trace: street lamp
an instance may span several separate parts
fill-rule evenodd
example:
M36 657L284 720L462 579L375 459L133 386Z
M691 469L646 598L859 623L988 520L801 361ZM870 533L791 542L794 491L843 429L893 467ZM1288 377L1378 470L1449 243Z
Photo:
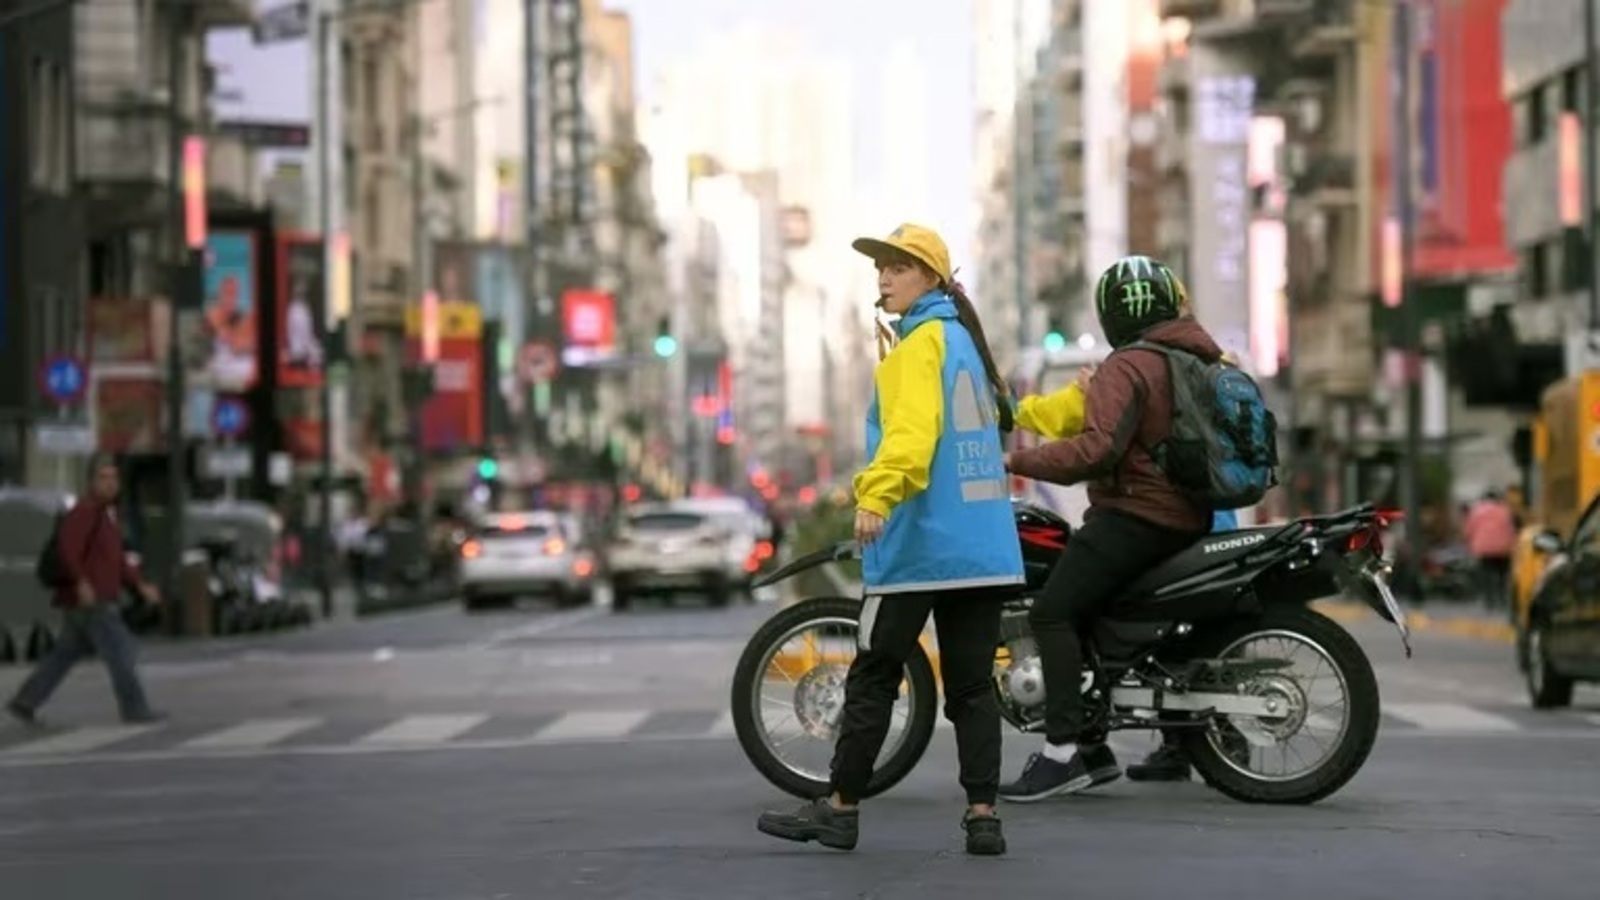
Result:
M393 12L411 5L414 0L346 0L307 0L324 4L316 13L317 88L315 133L318 141L318 211L323 253L323 306L324 330L331 340L336 331L335 300L342 288L343 269L334 232L334 182L333 173L336 145L342 142L342 135L332 134L332 93L336 87L332 74L331 34L334 23L356 15L374 12ZM319 541L319 583L321 608L325 619L333 612L332 556L333 533L332 516L333 465L332 454L332 381L330 368L325 372L320 392Z

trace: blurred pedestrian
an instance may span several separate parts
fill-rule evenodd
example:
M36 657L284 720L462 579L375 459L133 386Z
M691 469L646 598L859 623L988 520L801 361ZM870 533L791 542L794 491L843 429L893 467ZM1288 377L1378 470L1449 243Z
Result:
M1468 551L1476 561L1487 606L1493 610L1509 602L1509 578L1511 557L1515 549L1518 528L1514 511L1498 492L1490 490L1468 510L1462 531Z
M144 579L126 557L116 507L121 477L112 457L96 454L88 464L89 490L61 520L56 539L62 578L52 601L62 612L61 636L52 651L41 660L7 705L8 713L24 723L33 724L40 709L81 659L96 651L106 665L123 722L132 723L154 722L164 718L149 707L136 667L136 641L120 614L119 603L124 589L134 590L149 604L160 602L158 590Z
M836 849L854 849L858 840L859 808L890 725L907 661L932 613L937 628L946 716L955 727L960 773L968 804L963 820L968 854L999 855L1007 848L995 808L1001 767L1001 720L991 681L1000 624L999 588L1025 582L1002 457L1001 430L1010 428L1009 400L973 306L954 279L945 242L926 227L906 223L884 240L861 238L852 245L877 264L880 309L899 318L891 330L883 327L867 431L869 465L855 477L855 536L863 548L864 601L858 627L859 652L849 669L828 794L792 811L763 813L757 825L762 832L789 840L817 842Z

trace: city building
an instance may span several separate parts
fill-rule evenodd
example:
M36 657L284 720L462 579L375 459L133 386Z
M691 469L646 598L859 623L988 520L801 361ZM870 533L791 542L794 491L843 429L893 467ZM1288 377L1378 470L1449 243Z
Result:
M783 246L783 322L762 333L764 341L781 334L782 352L753 358L751 363L775 370L753 380L754 391L783 389L783 398L763 398L737 379L733 390L753 408L785 410L787 437L798 443L797 428L827 437L825 455L836 469L857 464L864 446L862 428L872 361L870 280L849 246L872 202L855 196L853 100L846 72L828 60L815 57L782 35L747 30L728 32L666 71L654 95L650 142L659 167L687 166L693 157L714 160L720 173L776 178ZM663 211L678 203L660 194ZM752 290L749 303L760 304L762 292ZM740 79L728 79L728 71L740 71Z
M1503 192L1497 197L1503 216L1504 239L1515 256L1517 277L1505 312L1515 336L1507 336L1503 325L1497 329L1501 343L1520 345L1517 385L1483 385L1486 393L1512 393L1525 409L1549 374L1549 347L1561 345L1562 368L1571 373L1597 364L1586 335L1598 329L1587 292L1596 252L1585 236L1585 203L1594 204L1593 192L1586 199L1582 155L1600 131L1590 111L1600 109L1585 89L1584 3L1595 0L1562 0L1558 2L1511 0L1488 5L1504 7L1500 24L1503 72L1497 74L1510 110L1510 151L1503 170ZM1471 311L1483 319L1491 311L1481 304ZM1477 39L1486 42L1491 36L1478 32Z
M20 0L0 2L6 24L0 27L0 483L38 483L47 477L49 461L36 451L34 422L57 415L40 394L37 372L47 353L85 353L82 311L83 207L76 193L75 144L77 98L72 89L74 34L73 6L64 3L30 12Z

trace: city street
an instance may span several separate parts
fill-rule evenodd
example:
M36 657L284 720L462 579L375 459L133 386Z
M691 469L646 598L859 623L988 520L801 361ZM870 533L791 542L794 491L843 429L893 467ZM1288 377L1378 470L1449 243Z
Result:
M467 617L451 606L234 645L165 646L147 654L149 687L172 722L155 728L116 728L102 672L85 667L47 711L54 727L42 734L0 726L0 896L32 900L256 898L470 900L497 898L944 897L988 896L1393 898L1593 897L1600 835L1600 694L1585 693L1577 710L1541 715L1526 708L1506 645L1424 630L1408 663L1392 630L1363 615L1344 616L1376 657L1385 699L1384 729L1368 768L1341 793L1313 808L1257 808L1228 801L1200 786L1111 785L1094 795L1005 810L1011 854L1000 860L967 859L961 850L952 740L946 728L913 778L865 810L862 845L851 855L774 841L753 830L763 806L791 802L766 785L740 755L726 714L728 678L743 641L775 604L731 609L516 611ZM1007 735L1007 773L1020 765L1035 739ZM1117 738L1125 764L1150 746L1143 734ZM11 690L22 670L0 671L0 687Z

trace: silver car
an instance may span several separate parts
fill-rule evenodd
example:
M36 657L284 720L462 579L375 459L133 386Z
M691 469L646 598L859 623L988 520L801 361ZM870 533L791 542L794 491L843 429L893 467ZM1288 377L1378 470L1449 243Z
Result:
M606 556L616 611L625 610L636 595L699 591L707 593L715 606L728 605L735 587L729 564L729 535L726 528L706 513L653 504L631 508L623 516Z
M460 548L460 588L463 605L470 610L495 602L505 603L520 595L537 594L553 595L563 605L574 605L590 601L596 561L579 546L578 538L559 514L539 511L533 512L503 512L486 514Z

